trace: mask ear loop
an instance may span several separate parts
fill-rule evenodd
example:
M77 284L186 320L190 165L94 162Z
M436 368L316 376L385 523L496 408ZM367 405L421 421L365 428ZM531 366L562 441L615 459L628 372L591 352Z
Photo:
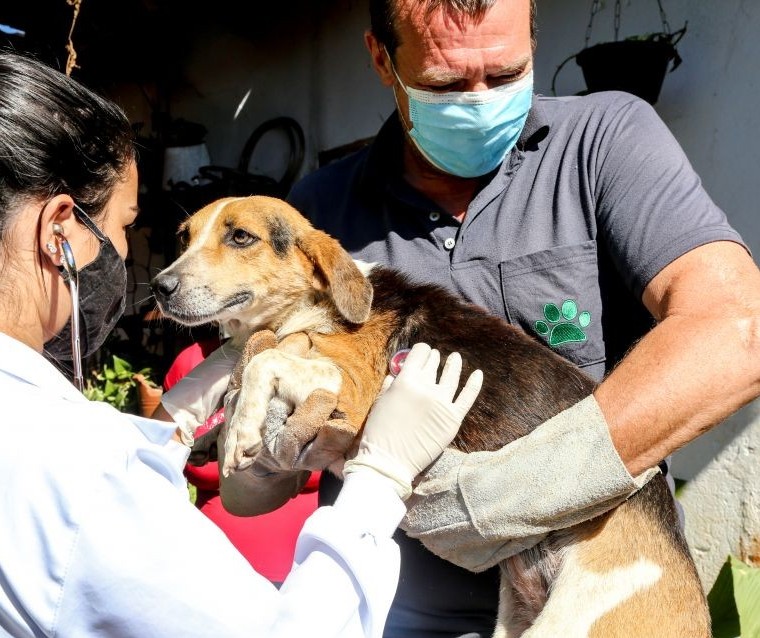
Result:
M78 272L71 247L63 233L63 228L58 224L53 224L53 232L61 247L63 269L66 275L64 279L68 284L70 291L72 303L72 309L71 322L72 326L71 335L72 356L74 371L74 383L79 391L83 391L84 384L83 379L81 357L78 281Z
M386 56L393 74L399 85L406 95L408 96L408 92L406 87L399 77L392 59L387 49L383 45L383 50ZM402 122L405 130L408 133L412 128L411 124L406 121L399 103L395 87L393 87L392 91L397 108L397 111Z

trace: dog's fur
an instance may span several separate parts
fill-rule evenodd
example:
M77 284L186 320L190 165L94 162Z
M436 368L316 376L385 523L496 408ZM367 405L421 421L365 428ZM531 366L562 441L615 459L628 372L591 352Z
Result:
M226 445L228 469L245 467L261 446L257 434L270 398L276 394L298 405L317 387L338 393L337 415L358 432L386 374L391 354L421 340L440 350L443 357L458 350L464 359L463 379L476 366L486 371L483 389L453 444L462 451L497 450L593 392L594 383L577 368L509 324L457 299L437 286L414 284L393 270L373 267L365 277L336 241L312 227L299 213L282 201L264 197L220 200L202 209L180 227L187 250L155 279L152 285L164 314L186 324L222 321L241 341L257 329L272 329L279 338L305 331L311 340L304 357L273 350L253 358L245 372L237 409L230 425L235 441ZM611 512L590 521L552 534L536 546L500 563L503 573L497 634L502 637L659 636L690 638L710 636L709 615L697 574L678 524L674 502L661 474ZM323 463L339 474L344 454Z

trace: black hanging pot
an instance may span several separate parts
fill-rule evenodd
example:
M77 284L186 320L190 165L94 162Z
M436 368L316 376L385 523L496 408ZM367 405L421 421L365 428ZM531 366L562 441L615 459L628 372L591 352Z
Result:
M671 71L679 66L681 59L675 46L687 29L685 25L680 31L668 34L662 33L642 39L632 39L596 44L577 53L575 57L577 64L581 67L586 85L589 93L612 90L625 91L636 95L652 104L656 103L669 65L672 61Z

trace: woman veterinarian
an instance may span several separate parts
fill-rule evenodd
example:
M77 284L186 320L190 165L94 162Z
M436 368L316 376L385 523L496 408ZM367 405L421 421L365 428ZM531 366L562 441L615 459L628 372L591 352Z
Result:
M136 218L137 178L130 124L119 109L55 70L17 55L0 53L0 394L4 415L0 423L0 629L5 636L44 636L379 636L398 578L399 551L390 537L405 511L402 500L409 493L411 481L449 443L479 390L481 375L475 373L454 401L461 362L454 356L436 382L438 354L421 343L413 349L401 374L374 406L357 459L347 463L345 487L335 506L316 510L300 536L294 567L280 591L253 570L223 534L189 502L182 471L189 449L179 442L173 425L121 414L106 404L89 402L47 359L72 361L75 384L81 385L81 359L99 347L124 309L126 229ZM214 588L199 574L215 573Z

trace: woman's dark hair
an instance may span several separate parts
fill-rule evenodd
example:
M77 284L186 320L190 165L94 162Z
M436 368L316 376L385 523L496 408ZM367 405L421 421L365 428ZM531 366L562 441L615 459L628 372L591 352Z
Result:
M95 217L102 212L117 182L124 178L127 168L135 156L133 132L126 116L120 108L64 74L32 58L0 50L0 238L4 233L10 211L27 199L35 198L45 200L62 193L68 194L91 215Z
M395 21L398 15L398 0L369 0L370 12L371 30L379 42L384 45L390 57L394 59L395 51L400 44L398 36L395 30ZM454 12L474 18L481 18L498 0L422 0L428 14L441 7ZM531 38L535 47L535 28L536 0L530 0Z

